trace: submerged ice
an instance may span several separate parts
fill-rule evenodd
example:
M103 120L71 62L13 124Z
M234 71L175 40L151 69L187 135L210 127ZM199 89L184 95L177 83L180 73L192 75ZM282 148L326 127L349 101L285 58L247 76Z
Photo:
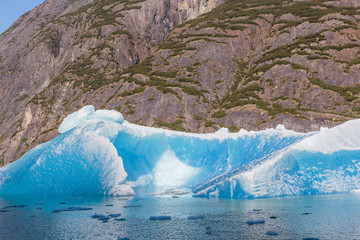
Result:
M151 185L165 187L191 186L196 197L245 198L264 197L303 194L317 194L350 191L360 188L360 120L353 120L333 128L310 133L299 133L286 129L282 126L257 132L241 130L237 133L229 133L227 129L222 129L212 134L192 134L135 125L125 121L119 112L106 110L96 110L91 106L87 106L65 118L59 129L60 135L54 139L35 148L27 153L17 161L0 169L0 194L79 194L129 195L136 193L136 186Z

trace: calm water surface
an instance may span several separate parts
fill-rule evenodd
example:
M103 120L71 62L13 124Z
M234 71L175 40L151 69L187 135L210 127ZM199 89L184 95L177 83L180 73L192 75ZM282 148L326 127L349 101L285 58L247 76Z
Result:
M311 237L322 239L360 239L360 194L342 194L311 196L301 196L265 199L237 200L201 199L191 197L191 193L173 198L172 195L147 195L155 189L138 189L135 197L87 197L61 196L49 198L32 196L0 196L0 209L4 208L9 211L0 212L0 239L116 239L120 237L127 237L131 239L300 239ZM95 213L104 215L119 213L126 221L117 221L111 218L107 223L91 217ZM70 207L89 207L93 210L68 212L52 213L53 209L64 209ZM158 221L150 221L149 216L167 215L171 216L172 220ZM265 224L249 225L245 221L264 219ZM188 220L188 217L194 215L205 215L205 219ZM277 236L266 236L267 231L277 231ZM13 205L26 205L25 207L5 208ZM190 189L181 189L186 191Z

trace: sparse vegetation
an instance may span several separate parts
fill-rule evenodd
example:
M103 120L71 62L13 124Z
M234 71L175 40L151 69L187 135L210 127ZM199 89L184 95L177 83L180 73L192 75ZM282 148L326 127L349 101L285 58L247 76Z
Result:
M140 93L144 92L145 91L145 87L141 87L137 88L131 91L125 91L120 94L121 97L125 97L134 95Z
M228 127L228 130L232 133L236 133L240 131L240 128L234 125L230 125L232 126Z
M224 111L219 111L214 113L210 116L213 118L222 118L227 116L227 113Z
M185 129L180 125L184 122L180 119L179 119L173 122L166 122L156 119L155 118L156 124L157 126L161 127L165 127L172 130L181 131L185 131Z
M358 87L344 87L331 85L327 84L319 79L315 78L309 78L309 81L313 84L318 86L326 90L329 90L337 93L341 95L346 101L350 101L349 102L354 100L357 99L356 95L360 93L360 88Z
M205 125L203 126L208 127L212 127L215 123L214 122L210 120L206 120L205 123Z

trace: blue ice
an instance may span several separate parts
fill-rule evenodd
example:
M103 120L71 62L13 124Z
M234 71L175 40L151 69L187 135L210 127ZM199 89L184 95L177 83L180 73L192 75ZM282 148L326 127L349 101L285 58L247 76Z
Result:
M96 110L91 106L86 106L64 119L59 129L60 135L52 140L38 146L27 153L17 161L0 169L0 194L43 194L48 195L65 194L88 195L96 194L113 195L135 195L137 186L177 187L191 186L196 197L241 198L269 197L289 195L346 192L360 189L360 120L352 120L331 129L323 129L317 132L301 133L287 130L282 126L257 132L241 130L237 133L230 133L225 129L209 134L185 133L136 125L125 121L120 113L113 110Z

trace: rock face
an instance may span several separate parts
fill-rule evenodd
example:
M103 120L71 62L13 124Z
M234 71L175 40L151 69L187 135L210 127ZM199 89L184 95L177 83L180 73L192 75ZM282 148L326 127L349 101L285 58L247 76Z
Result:
M116 74L126 68L138 63L154 52L163 41L169 32L177 25L206 12L221 4L223 0L168 0L164 1L152 0L141 1L65 0L49 0L21 17L4 33L0 37L0 150L0 165L13 161L26 151L40 143L51 138L56 134L55 130L65 115L81 106L92 97L106 100L113 92L102 92L95 97L94 91L114 81ZM65 76L70 78L68 82L59 85Z
M360 49L360 7L357 1L347 1L251 0L247 1L223 0L49 0L18 19L0 38L0 165L14 161L26 151L55 136L59 125L66 115L89 103L98 108L116 109L122 112L127 120L147 125L198 132L209 132L222 127L228 127L233 131L242 128L259 130L282 123L288 128L300 131L311 131L323 126L333 126L349 119L359 117Z

